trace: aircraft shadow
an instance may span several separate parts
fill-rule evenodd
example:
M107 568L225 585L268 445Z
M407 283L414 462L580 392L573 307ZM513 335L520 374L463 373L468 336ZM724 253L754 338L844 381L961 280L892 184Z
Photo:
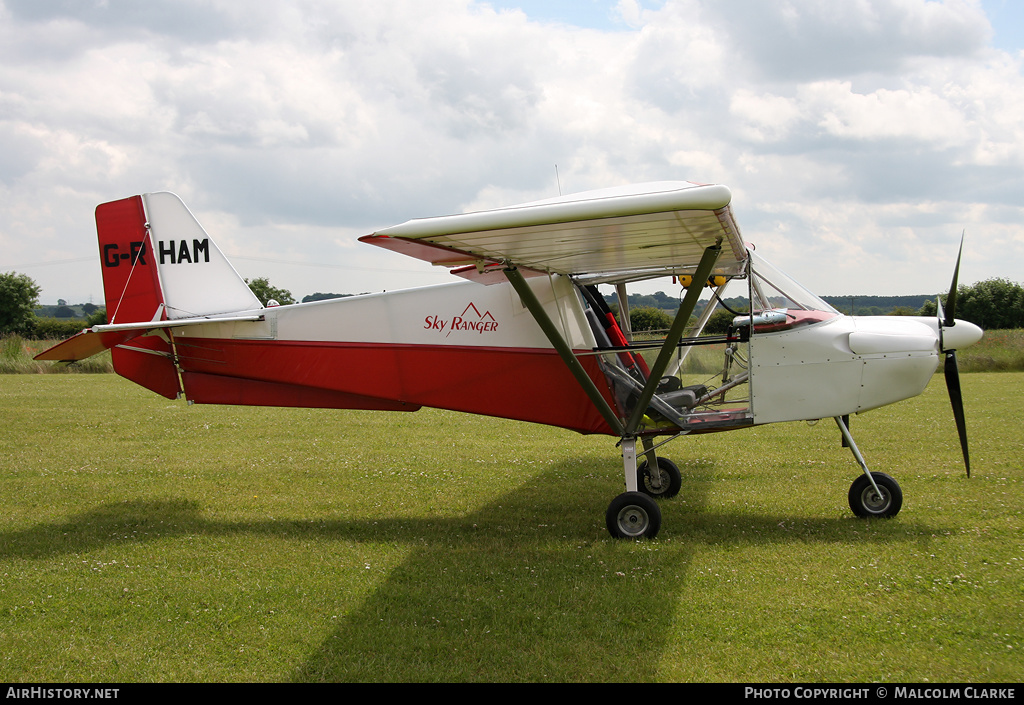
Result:
M700 546L732 541L744 543L863 541L863 522L841 518L809 520L799 532L785 526L792 518L705 512L713 470L680 462L685 483L680 498L662 503L666 520L659 540L635 543L610 540L603 526L603 512L611 497L604 481L576 483L571 492L550 490L573 471L556 467L466 517L431 519L386 518L310 521L277 520L228 522L206 519L196 502L176 499L123 502L105 505L63 521L0 534L0 557L29 559L86 552L109 544L190 535L263 535L354 542L396 542L416 548L294 671L291 680L302 682L395 681L394 664L401 663L403 678L416 681L652 681L679 599L685 599L688 567ZM740 528L725 534L715 528L723 525Z

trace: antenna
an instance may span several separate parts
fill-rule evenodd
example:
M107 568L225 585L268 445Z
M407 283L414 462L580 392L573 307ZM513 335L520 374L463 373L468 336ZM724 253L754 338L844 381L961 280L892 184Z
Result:
M555 164L556 182L558 189L559 196L563 195L562 194L560 185L560 181L558 173L558 169L557 164Z

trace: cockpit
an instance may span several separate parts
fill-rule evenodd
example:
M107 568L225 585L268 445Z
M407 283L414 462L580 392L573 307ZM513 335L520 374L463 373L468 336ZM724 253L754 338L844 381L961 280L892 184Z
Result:
M659 380L643 417L642 433L667 433L676 429L687 433L702 432L753 425L753 414L750 387L751 370L751 337L787 332L822 323L841 315L838 311L749 248L747 261L739 274L710 277L700 303L692 312L676 311L671 315L687 314L691 317L679 339L668 342L673 347L672 362ZM579 286L592 331L599 344L595 348L623 418L631 416L647 381L654 358L661 354L666 344L665 330L634 330L629 326L630 307L624 284L616 287L616 297L610 305L595 285ZM713 315L723 309L729 314Z

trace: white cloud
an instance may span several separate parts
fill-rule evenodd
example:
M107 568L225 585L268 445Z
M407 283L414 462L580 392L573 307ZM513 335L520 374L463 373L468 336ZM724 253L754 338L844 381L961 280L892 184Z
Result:
M792 98L768 94L760 94L748 89L742 88L734 91L730 101L730 114L741 121L737 128L745 139L755 142L770 142L785 138L789 135L790 131L800 120L803 113L802 107Z
M970 1L926 2L919 0L850 0L842 3L829 0L791 0L779 3L766 3L759 0L725 0L721 2L701 3L701 8L709 23L719 26L728 38L734 55L754 77L783 81L846 77L870 72L885 73L903 70L917 57L969 57L981 51L991 36L991 28L979 5Z
M926 86L910 90L879 89L867 94L859 94L852 91L850 82L832 82L811 84L801 92L810 112L818 116L818 124L826 134L846 139L865 141L895 139L933 143L939 147L962 143L966 136L966 120L959 110Z
M744 233L791 264L790 271L820 292L908 293L935 289L910 254L933 240L946 244L966 224L986 241L997 238L1001 252L970 255L965 276L1024 278L1019 252L1024 242L1019 194L1024 191L1023 60L988 46L991 29L977 2L905 0L856 1L671 0L658 7L629 0L608 4L622 22L609 31L531 20L525 13L462 0L339 3L317 0L265 3L210 0L60 4L2 0L0 18L0 242L9 265L96 254L91 212L97 203L145 191L170 189L181 194L227 250L261 259L240 263L250 277L264 275L297 294L343 289L331 268L276 267L264 261L352 262L362 268L341 278L355 289L395 288L410 278L408 270L392 279L381 269L420 267L409 259L363 246L339 249L335 241L415 217L504 205L557 194L556 163L564 192L656 179L689 179L730 184ZM45 300L98 294L98 273L64 265L25 270L43 284ZM417 283L447 279L434 271L416 275ZM882 275L886 263L906 270L898 277Z

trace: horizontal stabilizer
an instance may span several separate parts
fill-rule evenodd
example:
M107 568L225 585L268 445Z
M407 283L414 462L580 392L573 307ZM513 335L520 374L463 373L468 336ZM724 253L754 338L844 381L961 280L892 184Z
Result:
M139 335L145 331L136 331L129 334L101 334L89 329L80 332L74 336L34 356L34 360L71 362L83 360Z
M239 316L203 317L184 319L99 325L83 331L35 356L35 360L63 361L67 362L81 360L157 329L176 328L214 322L253 322L263 320L263 314L254 314Z

